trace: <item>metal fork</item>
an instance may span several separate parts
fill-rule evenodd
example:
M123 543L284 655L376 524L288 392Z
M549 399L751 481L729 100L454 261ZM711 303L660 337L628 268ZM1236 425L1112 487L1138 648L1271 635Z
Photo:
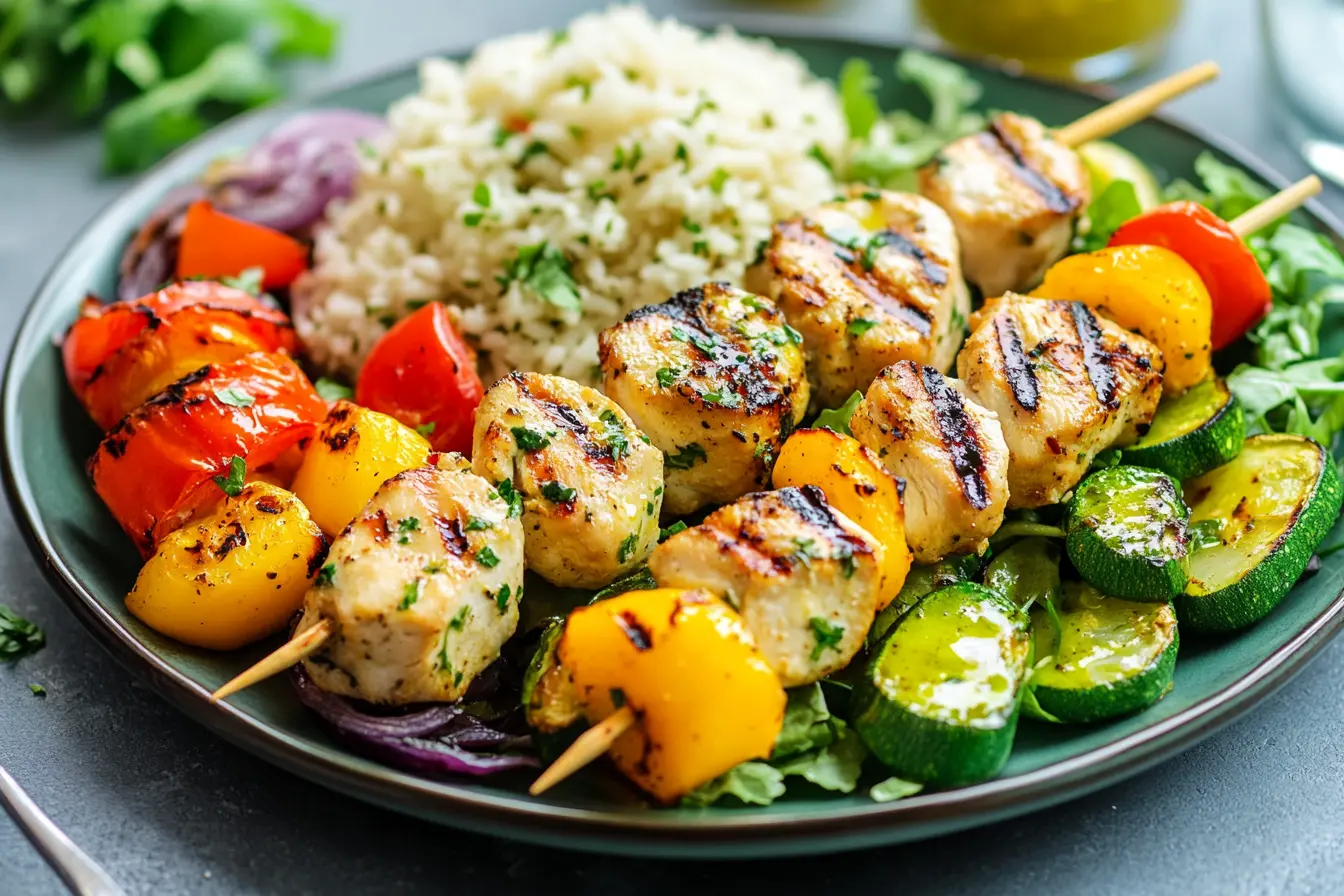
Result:
M78 896L126 896L125 892L115 883L107 873L72 842L33 801L4 768L0 766L0 803L52 868L59 875L70 891Z

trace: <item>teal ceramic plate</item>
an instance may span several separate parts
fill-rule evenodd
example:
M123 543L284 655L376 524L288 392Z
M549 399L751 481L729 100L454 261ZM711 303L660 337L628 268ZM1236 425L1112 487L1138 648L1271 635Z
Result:
M74 242L37 294L19 330L2 392L4 468L9 495L32 550L61 596L101 643L173 704L227 739L299 775L362 799L449 825L539 842L609 852L694 856L757 856L834 851L922 838L979 825L1073 798L1132 775L1187 748L1251 708L1301 668L1344 624L1344 552L1326 558L1319 573L1301 583L1266 621L1232 640L1214 643L1183 642L1174 691L1149 712L1110 725L1068 730L1023 723L1013 757L999 779L976 786L878 806L861 791L838 800L822 794L792 798L765 809L652 809L608 771L595 767L538 800L525 795L526 778L434 781L413 777L350 754L330 740L279 679L246 692L222 706L210 706L207 694L263 652L221 655L190 649L154 634L127 613L122 600L137 572L137 556L87 484L83 466L98 437L66 387L52 337L67 328L86 292L112 296L117 259L126 240L169 187L191 179L215 157L247 146L301 106L291 105L255 113L211 133L161 165L105 210ZM1194 157L1207 148L1276 184L1282 180L1242 153L1166 121L1152 119L1118 138L1167 177L1191 176ZM1100 104L1088 95L983 69L984 106L1025 111L1052 123L1065 123ZM833 76L849 56L866 56L876 72L890 72L899 50L816 36L817 25L774 20L767 29L824 75ZM415 69L408 67L302 104L383 111L391 100L416 90ZM884 106L913 100L890 84ZM1332 231L1319 213L1303 213L1302 222ZM743 30L763 30L758 20Z

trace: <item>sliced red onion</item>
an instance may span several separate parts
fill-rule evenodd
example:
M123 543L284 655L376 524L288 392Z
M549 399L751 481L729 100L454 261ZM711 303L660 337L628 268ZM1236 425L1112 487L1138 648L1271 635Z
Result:
M374 140L388 129L382 117L340 109L310 112L291 118L254 146L237 166L229 166L225 182L219 186L216 204L231 214L278 230L293 232L305 230L321 218L331 200L351 196L359 168L360 142Z
M321 691L301 667L297 666L290 677L301 701L325 722L339 740L353 750L398 768L421 774L462 774L479 776L512 769L535 767L538 763L534 756L505 751L530 747L530 739L495 729L456 706L442 705L402 714L376 715L361 711L345 698Z
M384 119L356 111L334 109L303 113L283 123L254 146L241 160L222 163L201 182L184 185L166 195L127 247L121 259L117 295L122 300L136 299L158 288L173 278L177 263L178 245L187 206L206 197L219 209L235 216L301 237L322 217L331 200L351 196L359 169L358 156L361 142L375 139L388 129Z

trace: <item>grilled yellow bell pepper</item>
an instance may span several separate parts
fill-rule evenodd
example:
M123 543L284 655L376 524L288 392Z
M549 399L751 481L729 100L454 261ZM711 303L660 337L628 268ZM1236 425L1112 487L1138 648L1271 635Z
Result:
M227 497L212 515L191 522L162 539L144 566L125 602L129 611L155 630L190 645L219 650L233 650L281 630L301 606L305 591L320 567L328 543L296 496L267 482L251 482L235 497Z
M853 438L827 429L802 429L792 434L781 449L773 471L774 487L813 485L821 489L829 505L866 530L883 548L881 563L882 579L879 589L878 610L885 608L899 593L911 566L912 556L906 541L902 483L884 467L873 453Z
M1176 395L1206 379L1211 369L1212 308L1210 295L1196 271L1176 253L1162 247L1129 244L1066 257L1049 269L1041 285L1030 294L1035 297L1081 301L1121 326L1143 335L1161 349L1165 363L1163 395Z
M383 482L404 471L425 465L431 450L429 442L420 434L391 417L346 401L339 401L333 407L305 450L302 462L293 480L292 490L308 508L312 517L330 537L338 535L365 506Z
M590 723L600 721L627 704L636 712L638 721L614 742L609 754L620 771L658 800L668 804L744 761L769 757L781 728L787 695L735 611L708 592L696 590L659 589L630 592L572 611L557 649L560 662L573 678L575 692Z

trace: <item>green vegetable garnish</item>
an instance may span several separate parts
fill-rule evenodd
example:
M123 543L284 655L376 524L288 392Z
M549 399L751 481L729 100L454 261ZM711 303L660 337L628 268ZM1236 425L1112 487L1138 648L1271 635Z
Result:
M17 615L5 605L0 604L0 662L14 662L22 657L36 652L45 645L45 635L39 627L30 621Z
M229 471L227 475L217 475L212 478L215 484L229 497L235 497L240 494L245 484L246 470L246 464L243 458L235 455L230 459Z

